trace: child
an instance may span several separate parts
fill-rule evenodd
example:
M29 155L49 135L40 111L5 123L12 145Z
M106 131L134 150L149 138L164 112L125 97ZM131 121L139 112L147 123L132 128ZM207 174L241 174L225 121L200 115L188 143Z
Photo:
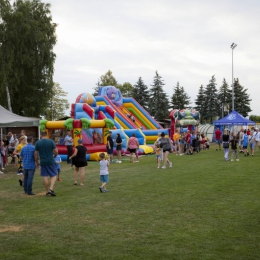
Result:
M108 183L109 179L109 174L108 170L109 162L106 158L105 155L105 153L100 153L99 158L100 156L100 176L101 186L99 188L100 192L108 192L108 190L106 188L106 184Z
M61 168L60 165L61 161L61 157L58 155L55 157L54 157L56 165L56 166L58 173L58 181L60 181L61 183L62 179L60 177L60 172Z
M155 144L155 150L156 154L157 164L158 168L157 166L158 170L160 167L160 165L162 158L161 152L162 150L160 147L159 143L157 141Z
M232 161L234 161L234 155L236 155L236 161L239 161L238 156L237 148L238 142L236 135L234 135L232 140L230 142L232 151L231 160Z

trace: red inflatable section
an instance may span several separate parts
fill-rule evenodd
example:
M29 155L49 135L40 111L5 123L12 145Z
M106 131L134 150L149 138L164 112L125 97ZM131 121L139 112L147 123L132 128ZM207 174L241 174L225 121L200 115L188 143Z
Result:
M93 117L93 109L87 104L83 104L83 108L82 106L83 111L85 111L92 119Z
M102 152L106 152L106 145L102 144L98 145L83 145L87 148L87 152L90 153ZM59 154L67 154L68 152L66 146L62 145L56 145Z

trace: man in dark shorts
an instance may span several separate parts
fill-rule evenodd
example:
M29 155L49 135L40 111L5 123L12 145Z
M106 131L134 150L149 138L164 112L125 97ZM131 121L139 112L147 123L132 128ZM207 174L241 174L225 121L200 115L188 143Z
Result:
M107 143L106 147L108 156L109 154L110 159L110 163L114 162L113 161L113 143L114 145L112 137L112 131L109 131L109 133L107 137Z
M46 195L56 196L56 195L54 191L54 186L57 178L57 174L58 174L55 161L53 155L56 156L58 153L58 151L55 144L53 140L49 139L48 139L46 131L42 131L44 132L41 132L41 138L40 140L36 142L34 156L37 167L39 164L41 167L40 172L41 170L41 176L43 177L43 181L46 191ZM49 186L49 182L48 177L50 177L50 188ZM38 161L38 160L40 156L40 165Z

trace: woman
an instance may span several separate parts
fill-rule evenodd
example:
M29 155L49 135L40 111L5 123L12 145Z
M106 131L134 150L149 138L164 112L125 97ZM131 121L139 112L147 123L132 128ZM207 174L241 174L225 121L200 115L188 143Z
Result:
M224 133L222 136L222 139L224 151L224 157L226 161L228 161L229 149L229 139L228 130L226 129L225 128Z
M118 134L117 132L116 137L116 146L117 158L117 162L115 163L122 163L121 158L122 142L122 140L119 132Z
M128 143L128 147L130 154L130 162L133 163L133 160L135 156L136 150L139 146L139 143L136 137L135 136L134 132L130 138L129 137Z
M74 179L74 185L77 185L78 177L78 175L79 169L81 173L80 178L80 185L83 186L84 184L85 166L89 165L88 164L86 158L86 156L87 150L85 146L83 146L83 142L82 139L78 139L78 146L76 146L74 152L70 158L69 156L70 161L72 158L76 158L73 161L74 166L75 164Z
M159 142L160 144L160 146L163 150L163 156L164 166L163 164L162 169L165 169L166 167L167 161L169 164L170 169L172 167L172 163L168 160L168 155L171 150L171 143L169 138L165 138L165 134L163 131L161 134L161 138Z

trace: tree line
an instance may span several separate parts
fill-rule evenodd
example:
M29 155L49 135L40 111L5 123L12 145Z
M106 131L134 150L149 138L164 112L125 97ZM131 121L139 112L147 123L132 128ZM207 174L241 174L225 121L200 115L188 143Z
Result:
M199 111L201 115L201 123L211 123L218 117L222 117L232 110L232 90L224 78L222 84L218 90L215 75L213 75L206 86L201 85L198 90L198 94L194 102L195 106L191 107L191 98L187 93L184 88L179 82L173 88L173 93L170 97L164 90L164 81L157 70L149 89L140 76L134 85L128 82L119 84L110 70L101 76L96 85L93 95L97 95L99 87L112 85L121 90L122 95L126 97L132 97L138 101L155 119L164 119L169 117L169 110L176 109L193 108ZM234 81L234 109L245 117L251 112L250 103L251 99L249 97L248 90L241 85L237 77Z

